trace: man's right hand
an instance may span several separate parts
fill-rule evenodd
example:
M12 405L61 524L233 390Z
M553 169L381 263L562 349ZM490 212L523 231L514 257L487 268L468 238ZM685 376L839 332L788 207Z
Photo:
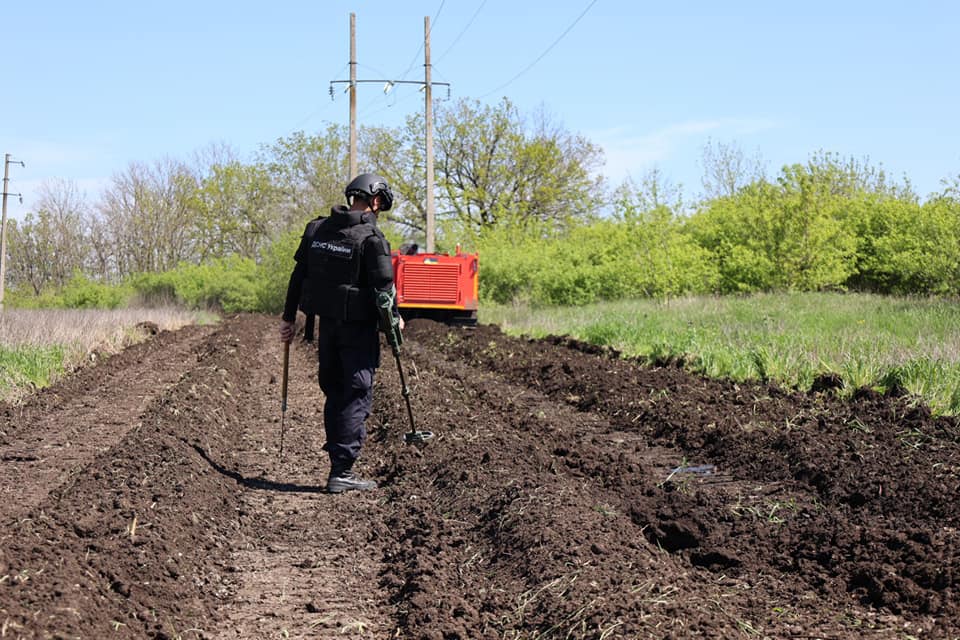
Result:
M394 313L395 301L393 291L376 291L376 303L378 314L380 330L386 334L388 342L394 349L398 349L402 341L402 337L400 333L402 319L399 315Z
M295 332L295 323L284 320L281 320L279 331L281 342L288 343L292 342Z

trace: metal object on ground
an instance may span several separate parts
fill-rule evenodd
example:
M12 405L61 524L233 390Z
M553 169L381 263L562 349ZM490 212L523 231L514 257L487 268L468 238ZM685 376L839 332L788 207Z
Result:
M673 468L670 472L670 476L678 474L687 474L703 476L708 475L712 475L716 473L716 467L712 464L702 464L700 465L683 465Z
M281 408L281 422L280 443L279 456L282 463L283 457L284 436L285 424L285 414L287 407L288 376L289 366L289 360L290 342L284 342L283 365L281 392L282 397Z
M396 361L401 383L401 393L405 401L408 416L411 430L403 435L404 443L413 444L425 442L432 439L434 435L432 431L416 430L414 418L409 397L409 390L406 381L400 358L399 345L391 342L391 348Z

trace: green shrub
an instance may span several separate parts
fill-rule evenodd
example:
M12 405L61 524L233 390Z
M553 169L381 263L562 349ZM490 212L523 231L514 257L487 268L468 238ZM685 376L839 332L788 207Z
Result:
M62 306L67 308L84 309L117 309L127 305L132 292L128 286L102 283L91 280L79 272L76 272L60 291L58 297Z
M261 260L255 272L255 297L257 310L272 313L279 313L283 307L290 276L295 264L293 257L301 238L302 230L297 230L286 233L264 250L261 255Z
M581 305L629 297L666 297L710 291L717 280L717 272L708 252L697 246L692 238L682 233L679 225L668 211L661 211L657 217L632 219L627 221L597 220L573 228L566 232L551 235L536 229L501 228L487 232L478 243L481 259L480 284L481 298L502 304L519 301L542 305Z
M131 284L143 303L150 305L163 304L173 301L194 309L219 309L227 313L259 310L257 278L257 265L252 259L235 256L230 256L199 265L182 263L174 270L162 273L140 274L132 279Z

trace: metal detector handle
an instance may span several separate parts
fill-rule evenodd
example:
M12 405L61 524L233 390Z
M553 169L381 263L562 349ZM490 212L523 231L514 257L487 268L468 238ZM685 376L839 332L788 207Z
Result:
M394 351L395 355L399 353L399 348L403 342L400 326L399 327L400 320L395 310L395 296L393 291L384 291L378 290L376 293L376 303L378 315L378 323L380 330L384 332L388 343Z

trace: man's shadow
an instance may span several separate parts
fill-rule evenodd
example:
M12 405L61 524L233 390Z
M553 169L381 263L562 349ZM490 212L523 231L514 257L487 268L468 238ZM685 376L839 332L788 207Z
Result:
M236 481L237 483L249 488L261 490L284 492L317 493L326 493L325 487L276 482L263 478L248 478L236 471L223 466L211 458L203 448L194 443L190 443L193 449L217 472Z

